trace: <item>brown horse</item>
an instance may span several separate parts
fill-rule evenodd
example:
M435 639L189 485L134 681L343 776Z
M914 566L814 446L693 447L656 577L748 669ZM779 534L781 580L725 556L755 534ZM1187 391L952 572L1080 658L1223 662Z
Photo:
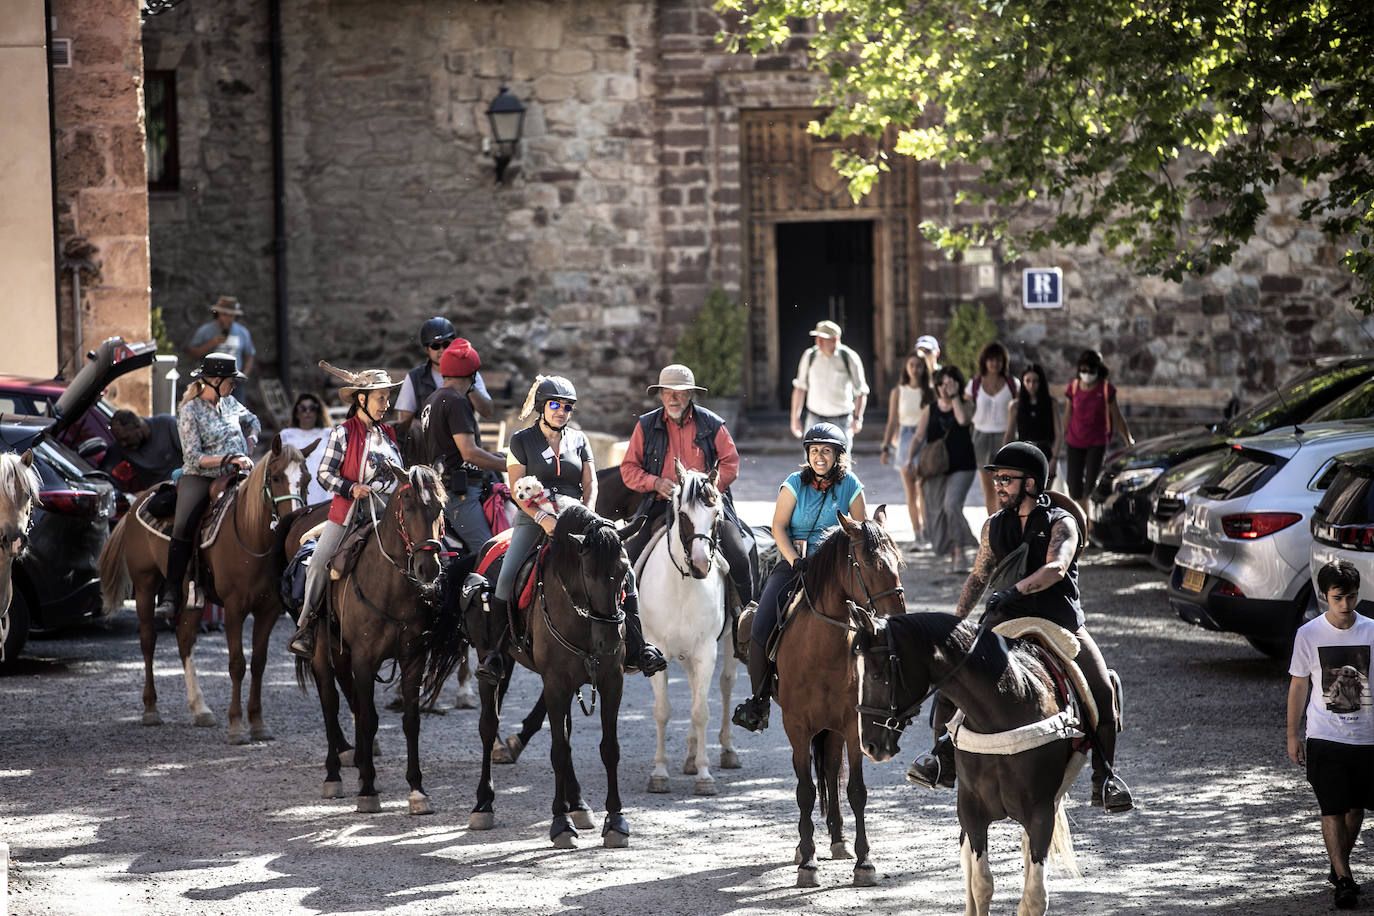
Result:
M836 859L856 857L854 885L871 886L878 880L870 856L863 815L867 794L863 779L857 713L858 679L853 651L858 626L851 620L851 605L863 608L867 614L899 614L906 610L899 572L900 554L882 525L886 507L879 507L874 521L858 522L838 511L840 526L808 560L803 583L777 647L777 700L792 751L800 812L797 887L817 887L817 868L812 817L818 787L831 838L831 856ZM855 822L855 845L852 854L845 843L838 793L844 752L848 762L848 798Z
M9 453L0 454L0 663L5 660L5 647L9 628L8 613L12 592L12 563L24 551L33 505L38 497L40 481L32 466L34 460L32 451L26 451L21 455Z
M375 785L374 743L379 722L373 689L384 661L394 659L400 672L403 707L402 723L406 739L410 814L433 814L422 784L418 746L422 687L426 701L435 697L467 648L455 621L450 625L439 618L443 607L437 599L441 567L443 512L446 496L434 470L420 464L407 470L389 466L396 487L374 520L352 568L340 578L331 578L325 593L332 614L317 617L318 636L313 660L297 660L297 677L303 688L306 672L312 672L319 693L328 744L323 798L341 797L340 759L349 746L338 723L340 689L356 716L354 761L360 778L355 810L363 814L382 810ZM354 511L374 511L366 502L358 502ZM288 549L299 533L295 531L285 539ZM314 557L311 562L328 562L328 557Z
M206 593L226 608L225 628L232 690L229 712L228 743L236 744L273 739L261 713L261 687L268 656L270 633L282 609L275 569L274 530L283 504L303 503L307 457L318 443L301 450L281 443L275 437L270 451L226 498L232 501L210 545L198 546L203 536L197 532L199 580ZM168 537L141 521L139 510L155 493L154 489L141 494L113 531L101 553L99 563L105 607L118 608L132 583L137 612L145 673L143 725L162 725L153 675L153 659L157 635L153 610L165 571ZM202 694L192 656L200 621L195 613L182 613L176 623L176 637L187 688L187 700L197 726L215 726L215 719ZM242 643L243 626L249 615L253 616L253 647L249 696L247 701L248 735L244 729L241 690L246 667Z

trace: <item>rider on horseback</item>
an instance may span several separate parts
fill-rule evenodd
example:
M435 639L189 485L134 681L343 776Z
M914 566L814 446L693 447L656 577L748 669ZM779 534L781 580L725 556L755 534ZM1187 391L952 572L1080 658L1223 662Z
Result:
M385 465L402 465L395 429L381 420L390 408L390 391L398 386L384 370L370 369L355 373L340 370L321 360L319 366L346 383L339 391L340 400L349 405L347 420L332 430L317 475L319 483L333 495L328 519L318 539L306 579L305 596L298 627L289 644L291 653L306 659L313 658L315 647L315 621L328 579L329 562L346 533L345 523L352 518L356 500L369 499L376 488L391 479Z
M1093 775L1092 803L1113 812L1132 808L1131 790L1112 770L1116 740L1113 690L1105 661L1088 631L1079 599L1077 556L1082 533L1077 517L1055 503L1043 492L1049 463L1038 447L1024 441L1004 445L984 471L992 472L999 509L983 526L978 552L955 611L962 619L970 614L988 586L999 563L1025 544L1026 550L1019 581L990 595L980 627L989 629L1006 620L1027 617L1042 617L1074 633L1082 646L1076 659L1100 712L1092 753ZM937 741L933 751L914 762L907 772L908 781L931 788L955 785L955 751L945 728L955 707L942 697L936 704L933 725Z
M568 425L578 396L571 382L562 376L537 376L520 415L521 420L537 412L536 422L512 435L507 456L507 472L512 483L527 475L533 476L552 494L577 500L589 508L595 504L596 476L587 436ZM540 532L552 536L557 524L556 516L529 504L521 504L489 608L498 620L506 620L517 574L537 542ZM635 579L632 568L626 579L623 606L625 614L625 666L650 676L667 667L661 652L644 641L641 628ZM484 681L499 682L504 674L504 656L511 632L506 628L475 674Z
M202 515L210 500L210 487L215 478L234 470L250 471L254 464L247 454L261 429L258 419L232 395L235 383L246 376L237 370L235 356L216 351L203 357L199 366L190 373L192 382L182 400L178 415L178 430L182 445L184 461L178 482L175 516L167 557L166 573L156 608L156 615L175 618L185 607L185 571L194 552L193 540Z
M805 568L805 555L822 545L839 509L861 522L866 516L862 483L850 470L846 434L832 423L817 423L802 438L807 462L784 481L779 492L772 523L773 536L781 557L764 586L752 624L748 666L753 694L734 709L733 723L754 733L767 729L775 664L769 657L769 643L779 618L779 602L786 588L800 579Z
M676 484L671 472L674 457L687 469L707 474L714 466L718 471L718 488L724 495L724 511L728 524L721 525L719 546L730 567L730 576L739 600L728 602L733 617L756 596L757 547L750 531L737 517L729 487L739 475L739 453L722 417L694 403L694 393L707 391L696 385L691 368L676 363L662 368L658 384L647 387L647 394L658 396L663 406L639 417L620 467L622 479L629 489L645 494L635 516L642 521L624 545L632 564L638 560L664 515Z

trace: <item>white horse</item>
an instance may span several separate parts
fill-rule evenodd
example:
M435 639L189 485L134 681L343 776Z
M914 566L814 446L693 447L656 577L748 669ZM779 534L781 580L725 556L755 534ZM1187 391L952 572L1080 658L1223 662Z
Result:
M670 502L665 530L647 547L639 580L641 619L646 640L684 668L693 699L684 773L696 776L694 791L699 795L717 795L716 785L706 759L706 729L709 717L709 685L719 648L724 660L719 680L722 699L720 768L739 768L728 717L738 664L731 647L731 629L726 613L727 565L716 549L716 526L728 523L715 470L708 475L686 470L676 459L673 464L678 485ZM665 733L671 713L666 670L650 679L655 693L656 751L648 791L669 792Z

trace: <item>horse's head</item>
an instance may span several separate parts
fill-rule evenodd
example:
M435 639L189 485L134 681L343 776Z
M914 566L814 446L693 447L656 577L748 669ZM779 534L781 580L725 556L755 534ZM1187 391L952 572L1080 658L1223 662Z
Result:
M899 740L906 723L897 717L901 710L897 696L898 660L890 641L890 632L887 619L861 612L858 616L859 630L854 641L859 687L858 722L860 747L865 755L876 762L888 761L900 751Z
M441 561L444 507L447 497L436 473L429 466L417 465L407 470L393 465L386 465L396 485L388 503L385 518L395 520L395 532L405 549L406 574L423 592L430 593L436 588L442 569Z
M848 571L835 577L847 600L871 614L905 614L906 608L900 577L901 558L898 549L883 526L887 508L880 505L873 519L860 522L837 510L836 515L844 535L848 540Z
M32 451L28 450L21 455L12 453L0 454L0 555L10 559L22 552L30 521L32 506L36 502L40 488L40 479L33 467L34 457Z
M614 652L622 640L621 629L624 619L621 597L629 570L629 563L614 525L577 503L559 512L549 557L549 569L558 579L576 614L590 624L590 653L600 656Z
M674 458L674 471L678 485L672 498L669 520L669 549L673 552L675 564L690 571L693 578L704 579L710 574L717 545L717 526L721 521L724 509L723 497L718 487L718 469L713 468L709 475L685 469L679 460Z
M313 442L303 450L291 445L283 444L279 435L273 437L270 453L265 458L264 496L274 505L274 515L284 515L306 504L305 496L308 484L308 469L306 459L319 445L319 440Z

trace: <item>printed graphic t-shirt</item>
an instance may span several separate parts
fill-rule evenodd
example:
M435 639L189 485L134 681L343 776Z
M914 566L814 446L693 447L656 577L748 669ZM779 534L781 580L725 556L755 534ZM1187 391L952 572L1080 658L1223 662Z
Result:
M1371 707L1370 674L1371 656L1374 652L1374 620L1357 614L1355 625L1344 630L1333 627L1323 614L1304 625L1297 631L1289 674L1294 677L1310 677L1312 686L1307 708L1307 737L1355 745L1374 745L1374 711Z

